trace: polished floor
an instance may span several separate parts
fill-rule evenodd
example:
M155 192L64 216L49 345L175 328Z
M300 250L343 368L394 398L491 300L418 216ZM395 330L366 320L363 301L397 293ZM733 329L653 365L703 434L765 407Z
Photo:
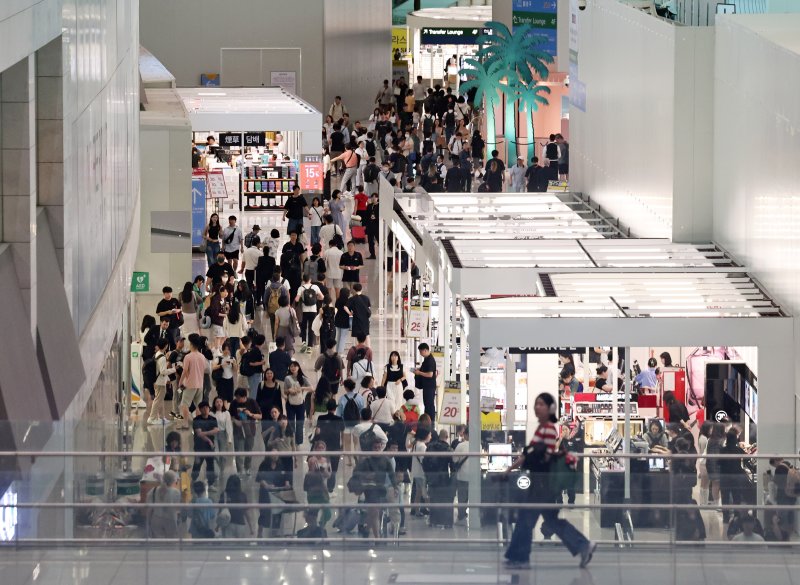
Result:
M600 549L588 569L582 571L561 547L539 547L534 550L531 570L511 571L502 568L500 550L493 548L413 546L400 549L352 549L346 551L307 547L276 550L255 548L184 550L154 549L126 550L95 548L83 550L56 550L41 552L0 550L0 583L11 585L56 585L247 585L264 584L287 585L303 584L336 585L452 584L471 585L515 584L558 585L730 585L761 583L772 585L798 585L800 581L800 556L789 553L748 549L688 549L675 552L644 549Z

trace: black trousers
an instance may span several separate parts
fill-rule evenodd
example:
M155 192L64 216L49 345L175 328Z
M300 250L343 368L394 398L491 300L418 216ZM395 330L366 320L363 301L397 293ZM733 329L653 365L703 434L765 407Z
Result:
M376 256L375 246L376 240L377 242L378 235L377 231L370 230L366 230L367 239L368 241L368 245L370 256Z
M213 452L209 452L209 456L204 456L196 455L194 461L191 473L191 477L193 482L197 480L203 463L204 461L206 464L206 476L209 486L214 484L216 479L215 466Z
M312 329L312 324L317 314L316 312L310 312L302 311L302 320L300 328L302 341L307 343L309 346L313 345L314 335Z

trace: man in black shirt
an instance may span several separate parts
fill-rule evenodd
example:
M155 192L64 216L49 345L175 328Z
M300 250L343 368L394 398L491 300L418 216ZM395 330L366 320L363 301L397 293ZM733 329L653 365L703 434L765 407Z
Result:
M332 130L332 132L329 138L330 144L330 156L331 160L343 154L345 147L345 138L340 124L336 120ZM334 173L335 175L340 166L337 161L334 167Z
M595 383L595 393L613 392L614 390L608 379L609 374L607 366L601 366L596 369L597 375Z
M504 173L506 167L503 161L499 157L499 153L496 149L491 152L492 157L487 162L485 166L485 171L489 171L492 160L496 162L498 166L498 170L501 174Z
M274 272L277 264L275 258L268 253L266 253L259 257L255 271L256 295L255 300L256 304L260 304L263 300L267 284Z
M290 299L294 299L300 286L302 277L302 268L306 255L306 250L304 245L298 241L298 234L293 231L289 233L290 239L283 247L280 262L282 274L289 282L290 286Z
M199 415L194 418L192 426L194 435L194 451L199 454L195 457L191 473L192 481L196 481L198 479L201 467L204 461L206 464L206 476L209 487L214 484L216 477L214 463L214 457L206 454L215 452L215 437L219 430L217 421L215 417L210 416L210 409L208 401L202 401L198 406Z
M367 259L376 259L375 246L375 242L379 235L379 213L378 194L374 193L371 197L370 203L368 204L363 218L365 230L367 236L370 255Z
M436 420L436 364L435 360L431 354L429 345L426 343L422 343L418 346L418 350L423 360L419 368L412 368L411 372L415 377L415 387L421 389L423 393L424 412L430 415L433 422Z
M467 178L464 171L461 169L459 157L453 156L451 158L453 165L446 173L445 182L446 191L451 193L464 192L466 191L466 186Z
M283 383L288 372L288 368L292 360L291 356L289 354L285 349L285 341L283 337L278 337L275 339L276 349L268 354L269 366L273 371L275 379L280 382Z
M180 332L180 327L183 322L181 311L181 304L179 300L172 297L173 289L168 286L162 288L163 298L159 302L156 309L158 317L169 317L169 322L170 345L173 349Z
M299 185L295 185L292 195L285 201L283 219L288 220L287 229L287 235L294 231L298 234L303 233L303 221L307 213L306 209L308 206L307 202L301 194Z
M223 277L226 282L228 277L235 274L232 266L226 259L224 254L221 250L216 257L216 263L210 266L206 274L207 279L206 288L209 292L213 290L213 285L222 281Z
M371 306L370 300L362 291L362 285L359 283L355 283L352 288L354 294L347 300L347 306L352 314L352 334L354 338L362 335L369 339L370 328Z
M539 160L537 156L532 158L532 163L526 170L525 174L527 185L527 192L547 192L548 180L545 169L538 165Z
M317 426L315 430L315 440L321 440L325 442L327 451L340 451L342 448L343 434L345 429L344 419L335 414L337 403L335 399L331 398L326 403L327 414L318 417ZM328 491L332 493L335 489L336 485L336 476L339 464L340 457L330 457L331 469L331 475L327 481Z
M361 254L355 250L355 244L352 240L347 243L347 252L341 255L339 266L343 268L343 272L342 283L358 283L360 278L359 267L364 265L363 258Z
M234 400L231 404L230 413L233 426L234 440L234 450L238 453L252 451L256 432L256 421L262 420L262 414L256 401L248 397L248 390L244 388L236 388L234 395ZM243 470L249 478L252 457L236 456L237 471L241 474Z

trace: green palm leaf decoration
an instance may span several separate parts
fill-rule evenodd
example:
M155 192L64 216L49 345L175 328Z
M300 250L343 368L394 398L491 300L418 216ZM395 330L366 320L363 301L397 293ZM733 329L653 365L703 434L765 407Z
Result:
M486 72L492 71L495 77L499 75L496 88L505 96L505 127L504 132L507 146L506 157L510 162L509 146L516 143L517 136L516 125L517 102L530 87L538 87L536 77L546 79L549 73L548 64L553 63L553 57L540 49L545 39L534 34L534 29L526 25L516 27L513 34L504 23L492 21L484 25L491 33L479 35L478 42L482 46L477 55ZM528 134L529 152L533 146L533 136ZM544 103L533 101L528 104L546 105L546 98Z
M504 88L502 81L506 76L506 72L499 63L488 65L484 62L469 58L463 62L468 66L461 69L459 73L467 77L467 81L461 83L458 92L465 96L471 91L475 91L474 104L484 104L484 108L487 125L487 147L491 150L494 146L496 138L495 129L494 108L502 103L498 91Z
M551 91L549 87L536 84L530 85L520 92L519 97L520 104L526 113L525 117L526 125L526 135L528 138L528 155L525 163L530 161L535 154L534 131L532 116L533 112L537 111L540 106L545 106L549 105L549 100L542 93L550 95Z

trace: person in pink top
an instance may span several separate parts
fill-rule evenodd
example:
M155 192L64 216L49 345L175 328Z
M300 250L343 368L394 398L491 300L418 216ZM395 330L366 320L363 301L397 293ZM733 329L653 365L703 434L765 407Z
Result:
M189 408L193 402L196 407L202 401L204 376L206 369L207 361L202 352L203 339L200 335L192 333L188 338L190 345L190 352L183 358L183 371L179 385L184 388L180 407L184 422L180 428L185 429L189 428L190 413Z

